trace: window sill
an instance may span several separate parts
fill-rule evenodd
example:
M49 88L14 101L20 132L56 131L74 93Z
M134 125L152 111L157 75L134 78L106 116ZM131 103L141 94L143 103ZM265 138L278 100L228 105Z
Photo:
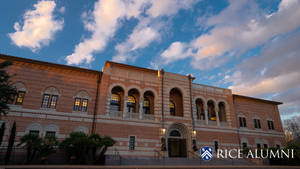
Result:
M40 108L40 110L44 110L52 112L56 112L56 109L46 108Z
M88 114L88 112L80 111L72 111L72 113L77 114Z

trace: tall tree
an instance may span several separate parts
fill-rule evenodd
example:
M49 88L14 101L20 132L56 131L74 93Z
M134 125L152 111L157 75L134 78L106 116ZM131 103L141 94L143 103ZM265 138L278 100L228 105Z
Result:
M1 145L3 140L5 129L5 122L3 122L0 129L0 147Z
M15 99L12 96L16 95L17 92L15 87L12 86L10 80L11 76L6 72L6 68L13 64L9 61L5 61L1 63L0 64L0 118L1 120L1 116L6 114L9 109L8 105L7 104L8 101L12 101Z
M32 134L30 133L25 135L20 139L20 143L16 146L21 146L25 148L26 148L27 152L26 159L26 163L29 164L30 164L33 159L35 158L36 154L39 150L41 148L42 140L39 136L38 134Z
M11 130L9 141L9 142L5 158L5 164L8 164L10 158L14 143L15 139L16 131L16 123L14 120L13 126Z

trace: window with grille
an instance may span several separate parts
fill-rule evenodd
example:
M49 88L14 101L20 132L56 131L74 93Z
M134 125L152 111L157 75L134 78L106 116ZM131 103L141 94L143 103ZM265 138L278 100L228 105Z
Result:
M254 119L254 127L258 129L262 128L261 127L260 120L258 119Z
M129 143L129 150L134 150L135 148L135 136L130 136Z
M112 94L111 94L110 109L114 111L120 111L121 109L120 105L121 107L121 99L119 94L115 93L114 93Z
M268 127L270 130L274 130L274 125L273 121L269 120L266 122L268 123Z
M46 131L46 132L45 136L48 137L55 137L56 132L54 131Z
M44 94L43 97L42 103L41 107L44 108L56 109L57 99L58 99L58 95L56 95Z
M73 110L76 111L88 112L87 111L88 103L88 99L79 98L75 98L74 102L74 106Z
M35 135L39 135L39 130L31 130L30 129L29 134Z
M240 127L247 127L246 120L246 118L244 117L239 117Z

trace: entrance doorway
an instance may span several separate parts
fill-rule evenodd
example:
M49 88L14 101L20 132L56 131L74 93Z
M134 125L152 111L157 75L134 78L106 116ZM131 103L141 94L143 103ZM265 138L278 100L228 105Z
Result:
M186 139L173 138L169 138L168 140L169 150L168 148L169 157L187 157L186 146Z
M175 124L171 126L168 131L168 141L167 139L168 145L168 156L171 157L187 157L187 149L186 132L183 131L185 130L184 126L182 126L178 124Z

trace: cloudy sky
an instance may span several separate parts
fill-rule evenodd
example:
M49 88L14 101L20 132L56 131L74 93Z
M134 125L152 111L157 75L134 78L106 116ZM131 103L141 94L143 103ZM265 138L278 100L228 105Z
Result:
M250 1L238 0L227 1L219 0L200 1L192 0L100 0L96 1L76 0L55 1L51 0L34 1L4 0L0 2L0 53L51 62L99 70L107 60L156 69L163 68L167 71L183 74L191 74L196 77L195 82L215 86L230 88L236 93L284 102L280 109L283 120L300 114L300 0L254 0Z

